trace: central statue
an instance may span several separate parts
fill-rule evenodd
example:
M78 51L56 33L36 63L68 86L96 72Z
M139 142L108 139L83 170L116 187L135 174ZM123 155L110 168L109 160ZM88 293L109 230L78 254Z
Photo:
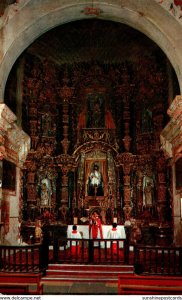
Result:
M101 172L99 170L99 166L96 162L93 164L93 168L90 174L89 173L88 182L88 196L103 196L104 194L103 184L103 180Z

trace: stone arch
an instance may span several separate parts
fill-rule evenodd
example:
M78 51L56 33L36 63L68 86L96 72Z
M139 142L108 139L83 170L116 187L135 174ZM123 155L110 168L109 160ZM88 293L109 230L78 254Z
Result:
M10 71L15 61L26 48L40 36L51 29L57 26L69 22L89 18L97 18L105 20L109 20L126 24L143 33L151 39L164 51L174 68L181 88L182 90L182 77L181 73L182 65L182 59L181 55L182 49L182 42L179 41L179 35L181 35L181 25L174 17L169 14L154 0L146 0L134 1L122 0L124 1L112 0L107 3L101 0L94 4L87 0L83 2L79 0L76 2L71 0L67 0L66 4L61 0L55 2L51 0L40 0L38 5L36 0L21 0L17 7L18 12L13 10L13 5L8 8L2 20L0 40L2 47L0 50L0 98L3 103L6 81ZM95 8L89 14L86 10L87 7ZM8 38L4 38L6 35Z

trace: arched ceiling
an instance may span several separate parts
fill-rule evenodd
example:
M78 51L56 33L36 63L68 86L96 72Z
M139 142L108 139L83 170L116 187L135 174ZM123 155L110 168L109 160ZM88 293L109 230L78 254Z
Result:
M117 75L117 67L119 76L121 76L123 66L130 64L127 69L130 73L131 79L135 81L135 86L140 86L140 98L147 98L151 105L162 97L166 103L166 109L169 101L172 101L176 94L179 93L179 87L175 73L169 61L158 45L151 40L145 35L138 31L126 25L116 22L94 19L89 20L82 20L68 23L55 28L49 31L40 37L27 48L21 56L17 63L10 74L7 84L5 96L5 101L12 110L16 113L15 103L16 95L12 93L16 90L12 83L17 73L16 67L24 56L27 63L24 67L25 73L27 73L26 68L31 69L31 64L36 66L35 59L44 63L44 61L51 63L60 73L67 67L71 69L71 73L75 74L78 70L82 77L86 76L91 65L98 64L104 66L113 65L115 80ZM111 78L111 67L108 68ZM167 89L170 81L171 88ZM160 85L160 93L157 92ZM58 75L60 78L62 75Z
M0 96L2 102L6 82L8 75L15 61L20 55L35 39L51 29L57 26L77 20L88 19L95 17L104 20L110 20L126 24L144 33L159 45L166 54L175 69L180 85L182 59L181 56L182 43L180 39L181 26L173 16L169 13L155 0L141 0L137 1L129 0L113 0L106 3L101 0L95 3L85 0L84 2L68 0L65 2L61 0L56 1L46 0L19 0L16 4L10 5L3 16L0 21L1 32L0 39L1 44L0 51Z
M73 22L58 27L46 33L35 41L26 51L28 53L41 58L45 58L59 65L68 64L76 64L84 62L85 63L92 61L97 61L104 64L113 63L122 63L127 60L132 61L140 60L142 52L146 56L156 56L157 52L159 56L163 53L158 46L143 34L136 30L124 24L113 22L93 19L91 20L85 20Z

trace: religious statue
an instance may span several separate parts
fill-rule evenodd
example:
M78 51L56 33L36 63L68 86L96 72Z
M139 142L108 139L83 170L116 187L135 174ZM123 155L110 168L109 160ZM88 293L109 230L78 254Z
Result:
M42 233L41 224L41 220L36 220L35 225L35 240L37 243L41 243L42 239Z
M41 206L50 206L51 202L51 195L52 193L50 180L48 178L44 178L43 180L42 178L41 185L41 203L40 201Z
M154 182L153 178L148 176L144 176L143 185L143 203L145 207L152 207L153 205L153 196Z
M41 120L42 134L44 136L49 136L51 135L52 127L52 118L49 112L45 112L42 116Z
M93 169L89 175L88 180L88 196L102 196L104 195L103 186L103 180L101 172L99 171L99 167L97 163L95 162L93 165Z

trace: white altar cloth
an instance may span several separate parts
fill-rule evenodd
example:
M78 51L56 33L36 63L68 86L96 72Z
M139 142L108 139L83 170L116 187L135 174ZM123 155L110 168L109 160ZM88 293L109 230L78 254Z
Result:
M85 239L89 239L89 225L77 225L77 230L80 232L82 232L84 240ZM120 225L118 225L117 228L118 233L120 234L120 238L122 239L126 239L126 236L124 226ZM103 238L107 238L107 235L110 229L112 229L112 225L102 225L103 233ZM69 238L72 230L72 226L74 225L68 225L67 233L67 237Z
M77 231L81 232L84 239L89 239L89 225L77 225ZM110 230L112 229L112 225L102 225L103 233L103 238L106 239L109 237L107 236L109 231ZM117 228L117 230L119 234L121 239L126 239L126 236L124 226L120 225L118 225ZM68 225L67 234L67 238L71 238L70 237L73 225ZM119 242L119 247L122 248L123 248L123 241ZM104 248L104 242L101 242L101 248ZM107 248L110 248L110 242L107 242Z

